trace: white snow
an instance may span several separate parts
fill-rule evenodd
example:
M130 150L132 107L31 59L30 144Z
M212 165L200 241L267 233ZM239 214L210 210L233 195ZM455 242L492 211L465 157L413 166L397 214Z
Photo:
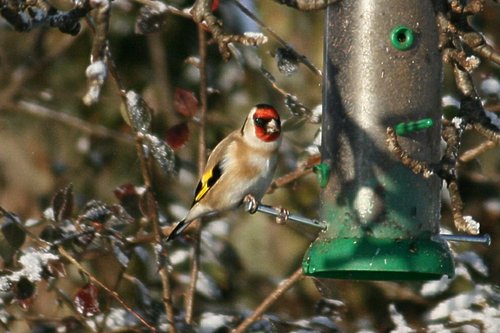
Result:
M398 312L394 304L390 304L389 307L389 311L392 322L394 323L396 327L390 332L394 333L407 333L416 332L415 330L408 326L408 325L402 314Z
M222 328L226 326L233 318L233 317L226 315L219 314L215 313L207 312L202 315L200 322L199 333L210 333L218 331Z
M266 43L267 43L268 39L265 35L259 32L245 32L244 35L246 37L255 39L258 45L260 45Z
M454 97L450 95L446 95L442 97L441 101L442 101L441 103L443 107L449 106L453 106L459 108L460 106L460 101Z
M47 252L43 250L39 251L29 250L20 257L18 261L23 267L23 268L17 271L13 272L9 275L5 275L0 277L0 291L5 291L9 290L13 282L17 282L23 277L27 278L29 281L34 282L40 281L42 279L41 275L43 267L47 265L49 261L53 260L57 260L60 258L54 254Z
M490 95L496 95L499 99L500 97L500 82L497 78L489 77L487 78L481 82L480 87L481 91L485 94Z

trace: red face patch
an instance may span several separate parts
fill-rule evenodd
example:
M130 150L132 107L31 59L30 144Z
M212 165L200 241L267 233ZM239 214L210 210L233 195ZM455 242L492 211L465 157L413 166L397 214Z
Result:
M270 142L274 141L279 138L280 134L280 120L278 112L272 106L265 104L259 104L255 107L257 108L253 116L253 120L255 127L255 133L258 138L266 142Z

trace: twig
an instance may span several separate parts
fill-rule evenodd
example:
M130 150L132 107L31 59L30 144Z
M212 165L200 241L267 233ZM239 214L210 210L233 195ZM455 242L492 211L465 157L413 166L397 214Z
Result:
M401 147L397 139L394 129L391 127L387 127L386 133L387 135L386 143L389 150L392 154L400 160L402 164L409 168L410 170L416 174L420 174L426 178L430 177L433 173L433 170L425 162L414 159Z
M278 188L286 185L292 182L305 175L313 172L312 167L320 162L321 158L320 155L315 155L309 157L306 162L293 171L289 173L274 180L267 191L267 193L271 193Z
M155 8L158 8L158 3L161 3L161 6L165 6L167 11L168 12L178 16L183 17L188 19L192 19L193 17L191 13L189 12L191 8L189 8L182 10L168 4L163 3L158 1L159 0L135 0L137 3Z
M455 227L460 231L464 231L470 234L476 235L479 234L479 224L471 219L465 219L463 213L463 209L464 205L459 192L457 181L455 179L448 182L448 189L450 197L453 219Z
M109 26L110 8L111 8L109 0L98 0L96 1L90 1L91 5L95 7L97 11L96 16L95 32L92 45L91 52L91 62L95 62L100 60L104 61L106 54L106 50L108 46L108 34Z
M206 68L207 46L206 35L202 25L198 24L198 31L200 60L199 64L200 78L200 106L199 125L198 158L198 168L199 176L201 177L205 168L206 154L206 124L207 102L207 89L208 85ZM193 320L194 304L198 274L200 267L201 237L201 221L197 220L194 226L195 230L194 234L193 255L190 279L190 283L185 303L186 317L186 323L191 324Z
M138 313L129 306L120 296L116 291L110 289L103 283L87 270L74 258L73 258L62 246L58 247L58 252L69 261L74 265L92 281L107 293L119 303L123 307L129 312L133 315L146 327L153 332L157 332L156 328L149 323Z
M265 40L259 37L254 36L238 35L226 34L222 28L222 23L211 13L211 7L213 0L197 0L193 6L192 13L194 21L199 24L206 24L206 26L219 46L219 50L224 60L229 60L231 53L229 48L229 44L234 42L249 46L258 46L265 42Z
M159 272L162 284L162 298L166 314L169 327L169 332L174 333L176 332L175 321L175 316L173 307L172 302L172 293L168 268L166 265L162 265L159 270ZM158 216L158 209L156 201L154 201L155 208L151 211L154 212L153 222L155 237L156 246L161 246L163 237L160 227ZM162 253L158 255L167 255L166 253ZM162 251L165 251L164 247Z
M275 78L268 70L261 66L260 68L260 72L266 80L270 83L272 87L284 97L284 102L286 106L294 116L302 116L307 118L311 117L313 113L311 109L310 109L298 100L298 98L280 87L278 85Z
M474 130L475 130L486 138L491 142L498 146L500 145L500 132L486 127L479 123L474 123L473 126Z
M79 322L89 331L97 332L94 328L90 326L85 317L78 311L77 311L73 302L69 297L67 297L69 296L56 286L51 285L49 290L54 290L60 302L64 303L70 310L76 318L78 318Z
M459 162L464 163L468 162L474 159L478 156L493 148L497 146L496 142L490 141L487 141L483 142L477 146L466 151L459 157Z
M472 0L468 1L464 6L460 1L456 0L451 0L450 3L450 8L452 12L459 14L465 14L467 15L476 14L483 10L484 4L484 0Z
M164 235L160 227L158 215L158 207L152 191L153 185L148 156L146 156L143 145L144 133L136 132L135 135L136 150L139 157L141 171L146 189L143 200L144 199L147 206L148 220L152 225L154 233L153 238L157 247L162 249L162 251L157 251L157 255L161 256L166 255L162 246L162 239ZM171 297L171 289L167 265L161 265L159 269L162 285L162 297L169 327L169 332L176 333L174 313ZM128 106L125 86L121 80L119 75L110 50L107 46L104 49L106 61L108 67L112 78L117 86L119 93L124 105ZM132 129L137 130L134 124L130 123ZM127 114L128 118L132 114L131 109ZM88 20L90 26L95 29L91 21Z
M272 0L275 2L303 11L311 11L324 9L329 5L334 3L338 1L339 0Z
M233 0L237 7L246 15L254 21L270 35L275 39L285 48L290 51L295 58L302 63L315 74L322 78L322 73L320 69L319 69L304 55L298 52L289 44L284 40L253 13L238 0Z
M438 166L438 176L448 182L456 180L456 172L458 156L460 145L460 139L464 130L464 123L461 121L452 122L444 119L442 121L442 129L441 136L445 143L446 143L443 155Z
M117 290L124 277L127 268L122 265L120 265L120 269L117 275L116 280L112 288L112 290ZM111 313L109 312L105 312L107 313L104 313L102 318L98 326L97 332L99 333L103 332L106 328L106 323L107 319Z
M479 234L479 223L475 222L471 217L464 217L463 213L464 205L459 190L457 181L456 170L459 149L461 141L460 141L463 131L465 125L461 122L455 123L443 119L442 139L446 142L446 148L440 163L440 169L438 172L439 176L446 181L448 190L450 197L453 220L455 226L457 230L466 232L472 234Z
M87 92L83 98L83 102L87 105L95 104L99 99L102 87L107 76L106 60L108 44L108 36L110 12L111 8L110 0L98 0L96 1L90 1L91 6L95 6L97 8L96 19L93 42L92 44L90 64L87 68L86 73L88 80L88 88Z
M258 320L261 315L272 305L288 290L297 282L304 278L302 268L299 268L289 277L285 280L281 282L275 290L256 308L254 312L241 323L237 328L232 331L232 333L242 333L246 331L254 322Z
M50 120L76 129L86 134L98 137L111 139L124 144L131 144L133 141L131 136L115 131L101 125L93 124L63 112L58 112L43 106L33 103L25 101L19 101L17 104L4 106L6 111L17 111L32 115L46 120ZM4 109L1 106L0 109Z
M495 113L499 113L500 111L500 102L496 102L498 103L490 104L485 104L485 108L489 110L491 112Z
M455 46L450 48L455 48L462 52L462 45L466 45L476 54L484 58L497 64L500 64L500 53L487 43L483 36L469 24L468 16L481 12L484 8L484 0L477 0L469 1L464 7L458 0L454 0L447 4L443 1L435 1L437 12L437 21L440 32L440 45L443 46L446 44L451 45L448 40L454 40Z
M158 206L153 194L152 189L153 184L149 165L149 161L144 152L144 146L142 140L142 136L137 135L136 144L136 149L138 153L144 182L147 189L143 196L144 201L146 206L147 218L152 225L154 234L155 246L161 250L156 252L157 256L167 256L166 250L163 248L162 243L163 234L161 230L158 215ZM162 284L162 297L169 327L169 332L175 333L176 331L174 313L171 296L172 295L168 268L164 262L164 260L157 260L161 263L158 268Z

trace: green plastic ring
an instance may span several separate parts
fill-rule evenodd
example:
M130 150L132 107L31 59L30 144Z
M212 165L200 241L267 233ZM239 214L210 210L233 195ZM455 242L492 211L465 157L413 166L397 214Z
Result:
M413 30L405 26L401 25L394 28L391 32L390 38L393 46L397 49L403 51L410 49L413 45L415 38Z

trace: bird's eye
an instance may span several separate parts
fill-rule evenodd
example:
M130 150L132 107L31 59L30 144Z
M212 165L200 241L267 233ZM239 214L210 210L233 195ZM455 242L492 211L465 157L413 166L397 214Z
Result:
M254 122L257 126L261 127L265 127L265 126L267 122L265 119L261 118L254 118Z

